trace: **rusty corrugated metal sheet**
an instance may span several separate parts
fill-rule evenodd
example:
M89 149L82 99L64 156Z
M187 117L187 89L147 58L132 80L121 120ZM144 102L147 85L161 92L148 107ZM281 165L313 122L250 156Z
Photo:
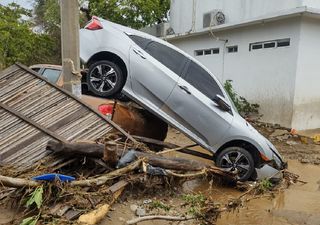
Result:
M79 140L95 140L102 137L115 128L130 138L122 129L102 115L92 109L87 105L71 95L67 92L50 83L23 65L17 64L0 73L0 163L23 167L29 167L35 162L52 153L45 149L46 145L49 140L58 140L66 142L73 142Z

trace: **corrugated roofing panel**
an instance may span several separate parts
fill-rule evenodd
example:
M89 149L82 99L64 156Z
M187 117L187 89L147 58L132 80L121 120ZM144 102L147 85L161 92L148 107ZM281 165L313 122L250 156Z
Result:
M114 123L103 116L78 99L67 92L52 84L31 70L21 64L16 64L7 69L0 74L0 164L11 164L15 166L19 166L28 167L51 153L45 149L46 145L49 140L58 140L66 142L73 142L79 140L84 140L93 141L102 137L115 128L130 138L130 136Z

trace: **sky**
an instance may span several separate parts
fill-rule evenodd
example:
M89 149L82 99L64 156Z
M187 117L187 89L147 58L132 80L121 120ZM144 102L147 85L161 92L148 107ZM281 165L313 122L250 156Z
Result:
M14 2L20 5L25 8L30 9L32 9L33 1L34 0L0 0L0 4L6 5L10 3Z

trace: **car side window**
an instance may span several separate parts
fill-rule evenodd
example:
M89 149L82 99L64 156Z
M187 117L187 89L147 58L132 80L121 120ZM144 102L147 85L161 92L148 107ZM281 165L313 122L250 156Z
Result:
M145 51L172 71L180 76L181 74L181 70L182 70L185 63L188 59L187 57L186 57L182 54L169 47L164 45L157 42L152 42L147 45Z
M50 69L45 69L43 73L43 76L47 78L49 81L50 82L55 84L58 80L61 73L61 71L60 70Z
M190 63L186 72L184 75L184 79L193 86L205 95L210 99L213 100L214 97L218 94L224 97L223 93L216 81L213 79L211 75L200 66L191 60Z

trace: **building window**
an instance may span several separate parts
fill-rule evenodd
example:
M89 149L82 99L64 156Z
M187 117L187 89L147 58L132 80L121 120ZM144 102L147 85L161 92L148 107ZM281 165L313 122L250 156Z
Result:
M260 43L258 44L252 44L251 49L253 50L262 49L263 47L264 46Z
M204 53L204 51L202 50L196 50L195 52L195 56L202 56Z
M204 55L209 55L213 52L212 51L211 49L207 49L205 50L204 51Z
M215 48L213 49L212 50L212 54L219 54L219 48Z
M267 42L269 43L264 43L264 48L275 48L276 44L275 42Z
M283 47L290 46L290 39L280 39L282 40L277 40L277 47Z
M219 48L213 48L209 49L205 49L199 50L195 50L195 56L199 56L208 55L215 54L219 54Z
M252 43L249 44L249 51L254 50L270 48L276 48L290 46L290 40L289 38L287 39L281 39L269 41L260 42Z
M228 46L227 49L228 54L229 53L233 53L238 52L238 46Z

